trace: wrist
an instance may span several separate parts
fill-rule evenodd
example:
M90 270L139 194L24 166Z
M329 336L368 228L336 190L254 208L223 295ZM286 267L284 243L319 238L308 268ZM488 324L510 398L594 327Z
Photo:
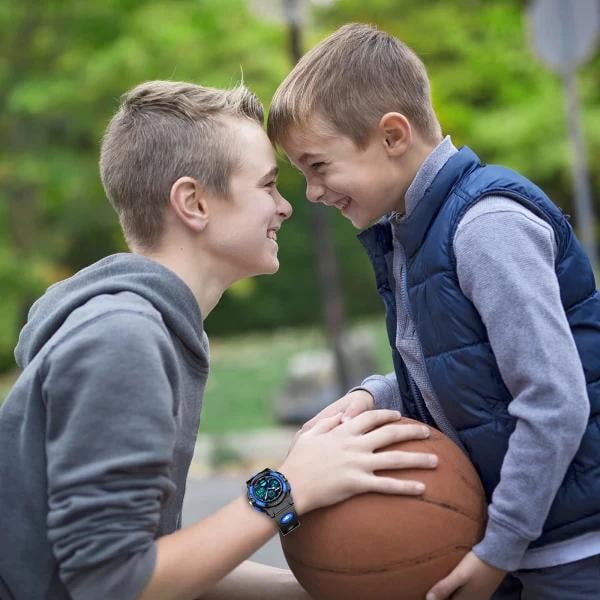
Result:
M254 509L267 515L277 524L280 534L285 535L290 533L300 525L297 511L291 491L291 486L285 475L280 471L267 467L246 481L247 497L249 503Z
M288 481L290 488L290 492L297 515L300 516L312 510L311 503L301 479L286 463L283 463L277 470L283 474Z
M372 392L363 387L357 387L349 391L348 394L360 398L361 402L363 402L365 406L365 410L373 410L375 405L375 401L374 396Z

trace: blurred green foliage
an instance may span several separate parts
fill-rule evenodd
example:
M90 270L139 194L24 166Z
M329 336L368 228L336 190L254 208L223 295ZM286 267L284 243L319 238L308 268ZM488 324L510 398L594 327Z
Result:
M13 366L12 350L29 305L48 285L107 254L125 249L116 218L104 197L97 170L99 142L108 119L117 108L120 94L141 81L151 79L188 80L218 87L231 86L242 77L267 105L273 92L290 67L286 26L257 16L244 0L104 0L100 3L81 0L4 0L0 7L0 370ZM430 74L435 105L445 132L452 134L455 144L468 144L488 162L499 162L518 169L541 185L566 212L571 212L569 158L560 81L541 66L528 47L522 0L369 0L339 0L329 6L313 7L304 42L307 48L345 22L358 21L373 23L405 40L424 59ZM301 180L289 167L282 170L280 190L294 203L295 215L281 234L281 273L239 284L227 293L207 325L211 334L319 321L320 313L308 209ZM349 314L358 315L381 310L367 262L349 224L336 217L335 232ZM579 74L589 157L599 156L600 144L600 61L597 55ZM600 166L590 159L596 202L600 180Z

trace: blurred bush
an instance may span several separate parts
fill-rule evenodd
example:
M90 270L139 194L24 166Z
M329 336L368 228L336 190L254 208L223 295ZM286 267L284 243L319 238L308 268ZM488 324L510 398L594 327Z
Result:
M141 81L151 79L189 80L218 87L232 86L242 77L267 105L271 95L290 67L285 27L254 15L243 0L105 0L99 3L82 0L5 0L0 5L0 179L0 370L13 366L12 349L30 304L48 285L107 254L125 249L116 219L102 192L97 166L99 143L106 123L118 105L119 95ZM541 185L566 212L571 212L569 159L560 82L539 64L528 49L522 0L429 0L340 0L313 10L305 42L307 48L345 22L357 21L373 23L403 39L421 55L431 75L434 102L443 126L457 145L468 144L488 162L499 162L518 169ZM221 334L274 326L318 322L321 316L308 213L302 180L285 165L281 175L281 190L295 206L294 218L281 230L280 274L240 284L227 293L207 324L210 333ZM368 264L351 226L337 217L335 232L349 314L353 316L380 311ZM589 155L597 157L600 145L600 61L597 57L579 73ZM591 160L594 191L600 183L600 166Z

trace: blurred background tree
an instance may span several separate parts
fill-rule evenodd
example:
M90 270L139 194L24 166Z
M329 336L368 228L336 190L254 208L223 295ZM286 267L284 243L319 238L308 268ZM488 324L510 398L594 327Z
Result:
M259 18L244 0L102 0L3 0L0 10L0 371L15 367L12 350L30 304L49 285L105 255L126 249L115 217L103 194L97 167L99 145L104 128L117 107L120 94L145 79L188 80L221 88L233 85L242 78L267 106L273 92L290 67L285 26ZM456 145L468 144L487 162L497 162L518 169L545 189L567 214L571 211L570 171L562 96L558 78L545 70L528 48L523 0L369 0L340 0L314 9L304 36L307 49L343 23L354 21L373 23L404 40L424 59L432 81L434 103L445 132L451 134ZM301 178L284 164L280 180L282 193L294 204L295 216L282 230L280 255L282 267L278 275L243 281L229 291L206 325L210 335L319 322L317 280L308 239L309 215ZM381 312L370 269L349 223L336 217L334 226L349 317ZM596 213L599 208L600 165L596 159L600 149L600 60L598 55L578 73Z

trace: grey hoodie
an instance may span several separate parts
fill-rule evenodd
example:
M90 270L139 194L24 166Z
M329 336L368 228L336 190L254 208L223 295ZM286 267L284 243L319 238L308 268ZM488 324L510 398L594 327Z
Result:
M15 352L18 364L23 371L0 410L0 598L21 600L96 599L136 599L152 575L156 557L155 538L179 528L186 478L196 438L208 368L208 343L197 303L190 289L173 272L142 256L121 254L106 258L50 288L33 306Z

